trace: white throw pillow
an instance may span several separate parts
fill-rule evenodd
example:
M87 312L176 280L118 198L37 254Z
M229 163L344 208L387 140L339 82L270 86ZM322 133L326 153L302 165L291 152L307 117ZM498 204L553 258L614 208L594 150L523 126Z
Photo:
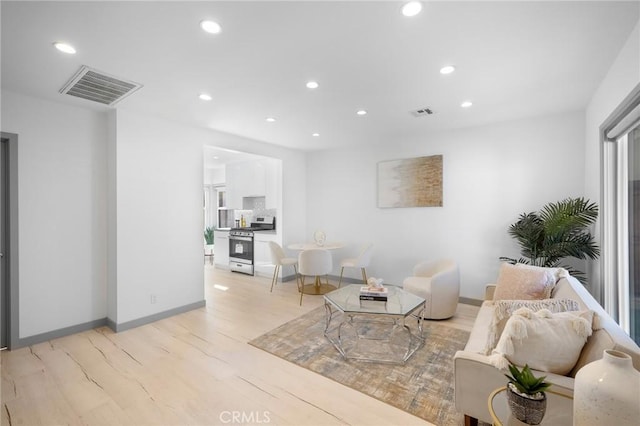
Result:
M490 362L497 368L506 370L509 362L521 366L528 364L532 369L564 375L568 374L576 364L586 340L592 333L593 311L587 310L583 311L552 313L546 309L535 312L525 307L514 312L507 322L504 330L490 358Z
M505 327L507 321L514 312L525 306L535 312L543 309L547 309L553 313L569 311L576 311L580 310L580 306L578 302L572 299L544 299L542 300L498 300L494 302L493 318L489 327L489 333L486 344L484 354L489 355L496 345Z
M500 269L494 294L494 300L537 300L550 298L552 290L556 283L556 278L554 273L544 268L520 267L507 263L503 263Z

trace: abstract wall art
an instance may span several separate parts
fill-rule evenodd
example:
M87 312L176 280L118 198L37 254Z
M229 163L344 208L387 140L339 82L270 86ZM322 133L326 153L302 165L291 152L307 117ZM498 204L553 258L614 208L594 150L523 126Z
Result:
M441 207L443 203L443 155L438 155L405 159L378 162L377 176L378 194L378 208L427 207Z

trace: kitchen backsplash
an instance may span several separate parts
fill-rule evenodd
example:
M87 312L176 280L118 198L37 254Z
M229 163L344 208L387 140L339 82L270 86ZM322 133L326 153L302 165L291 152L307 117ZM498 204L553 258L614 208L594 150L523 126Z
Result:
M266 201L264 196L257 196L253 197L242 197L243 210L261 211L265 210Z
M243 210L234 210L234 220L239 220L243 216L248 227L252 223L257 216L271 216L276 217L276 224L278 223L277 218L277 209L269 209L265 208L265 197L243 197Z

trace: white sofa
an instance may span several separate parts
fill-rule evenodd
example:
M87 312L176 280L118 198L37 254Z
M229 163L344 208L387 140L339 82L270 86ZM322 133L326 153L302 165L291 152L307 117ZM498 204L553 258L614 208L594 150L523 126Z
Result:
M455 384L455 406L458 411L465 414L465 424L474 424L479 420L490 423L491 419L488 409L487 400L490 393L497 388L505 385L507 380L501 371L495 368L489 361L489 356L485 355L485 348L489 333L489 328L493 318L493 301L494 284L489 284L486 289L485 299L476 319L469 339L464 349L457 352L454 358ZM547 376L547 381L553 384L552 390L573 396L575 374L582 366L601 358L605 349L614 349L629 354L632 358L635 369L640 371L640 348L603 309L580 282L573 277L568 276L559 280L552 294L552 298L563 299L572 299L578 301L582 309L590 309L596 312L600 326L588 339L573 370L566 376L533 370L535 374Z

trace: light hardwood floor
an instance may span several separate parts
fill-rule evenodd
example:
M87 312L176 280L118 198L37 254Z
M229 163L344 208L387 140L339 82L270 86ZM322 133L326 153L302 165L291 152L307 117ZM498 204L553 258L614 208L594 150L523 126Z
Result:
M281 283L269 294L270 279L222 271L207 265L205 269L206 307L117 334L104 327L16 350L2 352L1 425L203 425L248 424L297 425L429 425L425 421L251 346L248 341L322 304L322 296L304 296L302 308L294 282ZM445 324L469 331L479 308L460 304L456 316ZM215 283L229 288L226 292L214 288Z

